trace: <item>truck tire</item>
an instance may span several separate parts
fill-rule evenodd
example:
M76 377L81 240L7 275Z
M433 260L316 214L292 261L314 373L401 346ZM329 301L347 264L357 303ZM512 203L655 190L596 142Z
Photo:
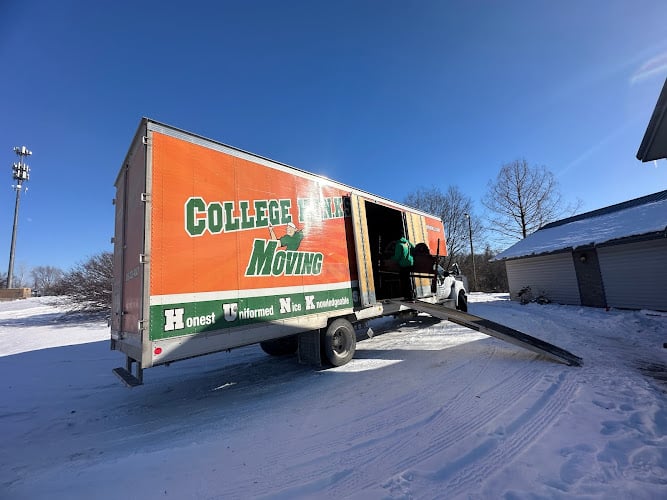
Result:
M286 337L260 342L261 349L267 354L274 356L286 356L295 354L298 348L298 343L297 336Z
M467 297L463 289L459 291L457 303L456 308L457 309L463 312L467 312L468 310L467 301Z
M344 318L338 318L329 325L322 336L322 350L323 358L335 367L341 366L349 362L354 355L356 348L356 335L352 324Z

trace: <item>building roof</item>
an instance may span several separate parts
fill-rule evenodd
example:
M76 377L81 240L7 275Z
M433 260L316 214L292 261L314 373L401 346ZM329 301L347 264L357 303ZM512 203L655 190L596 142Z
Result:
M660 94L637 154L637 158L643 162L653 161L659 159L667 158L667 78Z
M640 238L667 238L667 190L650 195L564 219L547 225L495 256L494 260L503 260L568 251L583 247L597 246L620 243Z

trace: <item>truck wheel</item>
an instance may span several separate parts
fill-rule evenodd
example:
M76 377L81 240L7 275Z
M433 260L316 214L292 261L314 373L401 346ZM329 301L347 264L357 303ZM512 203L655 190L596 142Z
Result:
M341 366L349 362L352 358L356 349L356 335L353 327L351 323L345 319L340 318L335 320L331 323L323 334L322 344L323 356L330 364L336 367Z
M292 355L296 353L298 346L297 336L291 336L287 337L260 342L261 349L266 353L272 356L283 356Z
M461 290L458 295L458 299L456 309L457 309L463 312L467 312L468 310L467 301L467 297L464 291L462 290Z

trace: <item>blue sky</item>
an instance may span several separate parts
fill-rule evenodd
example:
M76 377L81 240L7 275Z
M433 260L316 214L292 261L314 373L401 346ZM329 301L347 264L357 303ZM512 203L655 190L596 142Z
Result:
M14 146L27 145L33 152L28 193L22 194L15 266L53 265L66 269L100 251L112 249L114 180L142 115L254 153L399 201L417 188L456 186L476 204L475 216L483 216L482 197L503 164L520 158L553 171L567 200L583 199L582 212L667 189L667 161L643 164L634 158L667 73L667 4L664 0L514 1L331 1L117 1L113 2L4 0L0 2L0 103L3 111L0 129L0 193L0 269L7 270L14 206L11 173Z

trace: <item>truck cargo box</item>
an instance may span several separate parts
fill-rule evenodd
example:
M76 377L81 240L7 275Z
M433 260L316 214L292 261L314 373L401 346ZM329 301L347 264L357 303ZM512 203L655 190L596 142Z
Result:
M271 160L144 118L141 122L116 179L113 293L111 327L111 347L127 355L128 368L134 363L141 369L226 349L293 336L300 333L326 329L336 317L353 322L392 312L382 301L400 296L397 270L390 261L396 241L404 236L416 244L414 284L418 297L435 297L436 260L447 253L443 225L439 218L320 176ZM452 298L448 288L444 298Z

